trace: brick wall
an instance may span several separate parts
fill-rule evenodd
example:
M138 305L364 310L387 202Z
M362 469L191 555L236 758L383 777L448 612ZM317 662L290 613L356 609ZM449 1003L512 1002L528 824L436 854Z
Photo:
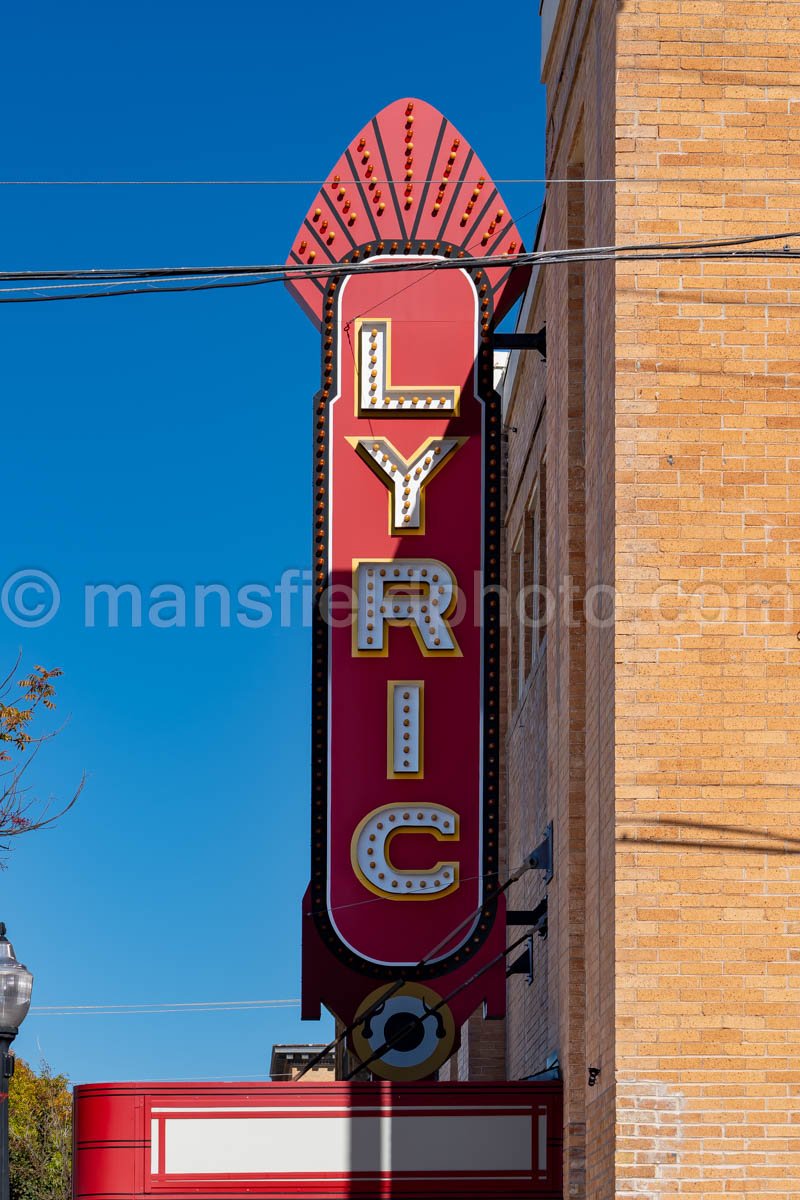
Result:
M506 682L508 717L505 730L506 753L505 794L507 809L508 862L514 868L535 848L549 820L547 798L547 625L534 629L534 595L519 612L517 592L521 553L526 584L533 588L533 539L532 506L537 500L537 489L547 477L542 465L546 462L545 366L536 352L521 355L515 396L525 398L507 409L508 443L508 474L506 516L506 543L509 548L509 592ZM519 1079L544 1068L548 1053L559 1045L556 1009L548 1004L548 947L536 939L534 946L534 982L528 987L523 976L511 977L507 993L507 1069L509 1079ZM545 894L544 882L539 874L528 873L509 891L509 908L533 909ZM537 331L546 322L545 295L541 276L531 308L529 326ZM524 928L509 928L509 938L520 936Z
M519 689L519 635L508 627L506 754L509 862L532 848L549 818L555 823L556 874L549 891L549 939L538 951L535 985L509 981L505 1061L510 1079L544 1069L547 1052L558 1051L565 1087L565 1195L590 1198L800 1195L800 1138L795 1134L800 1086L800 794L800 634L800 409L800 271L791 262L683 261L542 268L530 308L529 331L548 323L548 363L523 353L508 403L508 583L512 596L519 582L514 552L536 474L546 462L548 583L557 601L539 666ZM800 172L800 0L562 0L543 70L547 88L547 172L550 184L542 248L777 233L796 227ZM541 877L528 875L511 894L513 907L531 907L543 893ZM588 1086L588 1067L600 1068L594 1088Z
M616 640L617 1005L616 1040L618 1079L617 1196L800 1195L800 1140L796 1133L800 1074L800 859L800 770L800 608L791 616L781 601L798 598L800 511L798 384L800 380L800 273L788 262L736 262L621 265L617 271L616 324L616 575L620 596ZM795 0L623 0L617 6L617 241L753 235L796 228L800 170L800 4Z
M547 319L548 351L546 368L532 352L522 356L506 416L510 424L508 543L512 547L529 483L541 455L546 461L547 523L547 581L552 600L542 684L528 691L517 722L508 728L509 845L531 850L549 819L554 823L556 871L549 889L549 937L537 952L537 979L525 996L520 980L509 981L507 1057L510 1078L543 1070L548 1052L557 1052L564 1080L565 1195L606 1200L614 1191L614 636L611 601L614 578L614 339L613 272L605 263L543 268L527 327L533 332ZM548 87L547 175L564 182L549 187L542 249L607 244L614 239L614 191L589 181L613 174L614 145L613 104L615 14L613 6L573 1L556 24L545 71ZM541 875L528 875L517 889L528 905L545 890ZM588 1066L601 1068L594 1087L588 1088ZM538 411L544 401L543 422L534 432ZM507 673L514 674L513 645Z

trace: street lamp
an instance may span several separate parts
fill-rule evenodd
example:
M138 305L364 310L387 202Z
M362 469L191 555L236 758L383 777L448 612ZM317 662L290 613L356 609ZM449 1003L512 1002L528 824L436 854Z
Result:
M9 1048L30 1008L33 979L32 973L16 959L13 947L6 937L6 924L0 921L0 1200L9 1200L10 1190L9 1163L9 1126L8 1089L14 1066L14 1058Z

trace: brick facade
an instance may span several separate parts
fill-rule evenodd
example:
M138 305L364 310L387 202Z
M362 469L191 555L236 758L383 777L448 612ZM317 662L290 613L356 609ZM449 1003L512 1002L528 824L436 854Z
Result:
M797 386L800 376L800 273L791 261L681 261L541 267L528 298L526 329L549 328L547 365L532 351L518 355L505 395L508 438L506 549L510 604L507 644L506 789L508 862L517 863L554 821L557 871L549 889L549 937L535 946L535 984L510 979L505 1037L508 1078L536 1073L557 1053L565 1089L565 1195L590 1199L799 1195L800 974L800 754L800 648L800 493ZM800 0L546 0L547 174L550 179L541 248L735 237L792 230L800 180ZM514 601L538 571L554 599L544 632L519 626ZM513 908L533 907L546 890L539 874L529 874L510 893ZM545 562L536 564L536 496L542 501ZM469 1037L458 1073L470 1073Z

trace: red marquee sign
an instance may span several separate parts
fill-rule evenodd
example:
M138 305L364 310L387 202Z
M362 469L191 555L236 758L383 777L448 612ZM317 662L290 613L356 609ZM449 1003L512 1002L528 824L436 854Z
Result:
M494 894L498 880L499 596L501 414L493 379L491 329L526 285L527 272L512 265L479 266L473 257L514 255L521 240L486 169L456 129L431 106L405 99L387 107L353 139L310 208L288 260L315 273L290 277L289 288L322 332L322 387L315 399L315 619L313 635L312 877L304 908L303 1016L317 1018L322 1002L347 1024L362 1016L351 1043L362 1061L379 1054L371 1069L389 1079L416 1079L431 1075L456 1047L459 1026L483 1002L487 1016L502 1016L505 1002L504 906Z
M190 1083L101 1083L74 1088L74 1200L288 1200L378 1200L436 1196L465 1200L512 1200L530 1197L552 1200L561 1196L562 1109L560 1084L398 1084L230 1084Z

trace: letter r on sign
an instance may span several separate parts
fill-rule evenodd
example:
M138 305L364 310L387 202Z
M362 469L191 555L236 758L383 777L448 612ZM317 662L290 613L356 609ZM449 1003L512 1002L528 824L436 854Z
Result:
M369 559L354 562L354 589L357 605L357 619L354 626L353 655L386 655L388 651L388 627L394 625L410 625L423 656L460 656L460 651L447 619L455 607L457 596L457 585L454 575L446 565L436 559Z

